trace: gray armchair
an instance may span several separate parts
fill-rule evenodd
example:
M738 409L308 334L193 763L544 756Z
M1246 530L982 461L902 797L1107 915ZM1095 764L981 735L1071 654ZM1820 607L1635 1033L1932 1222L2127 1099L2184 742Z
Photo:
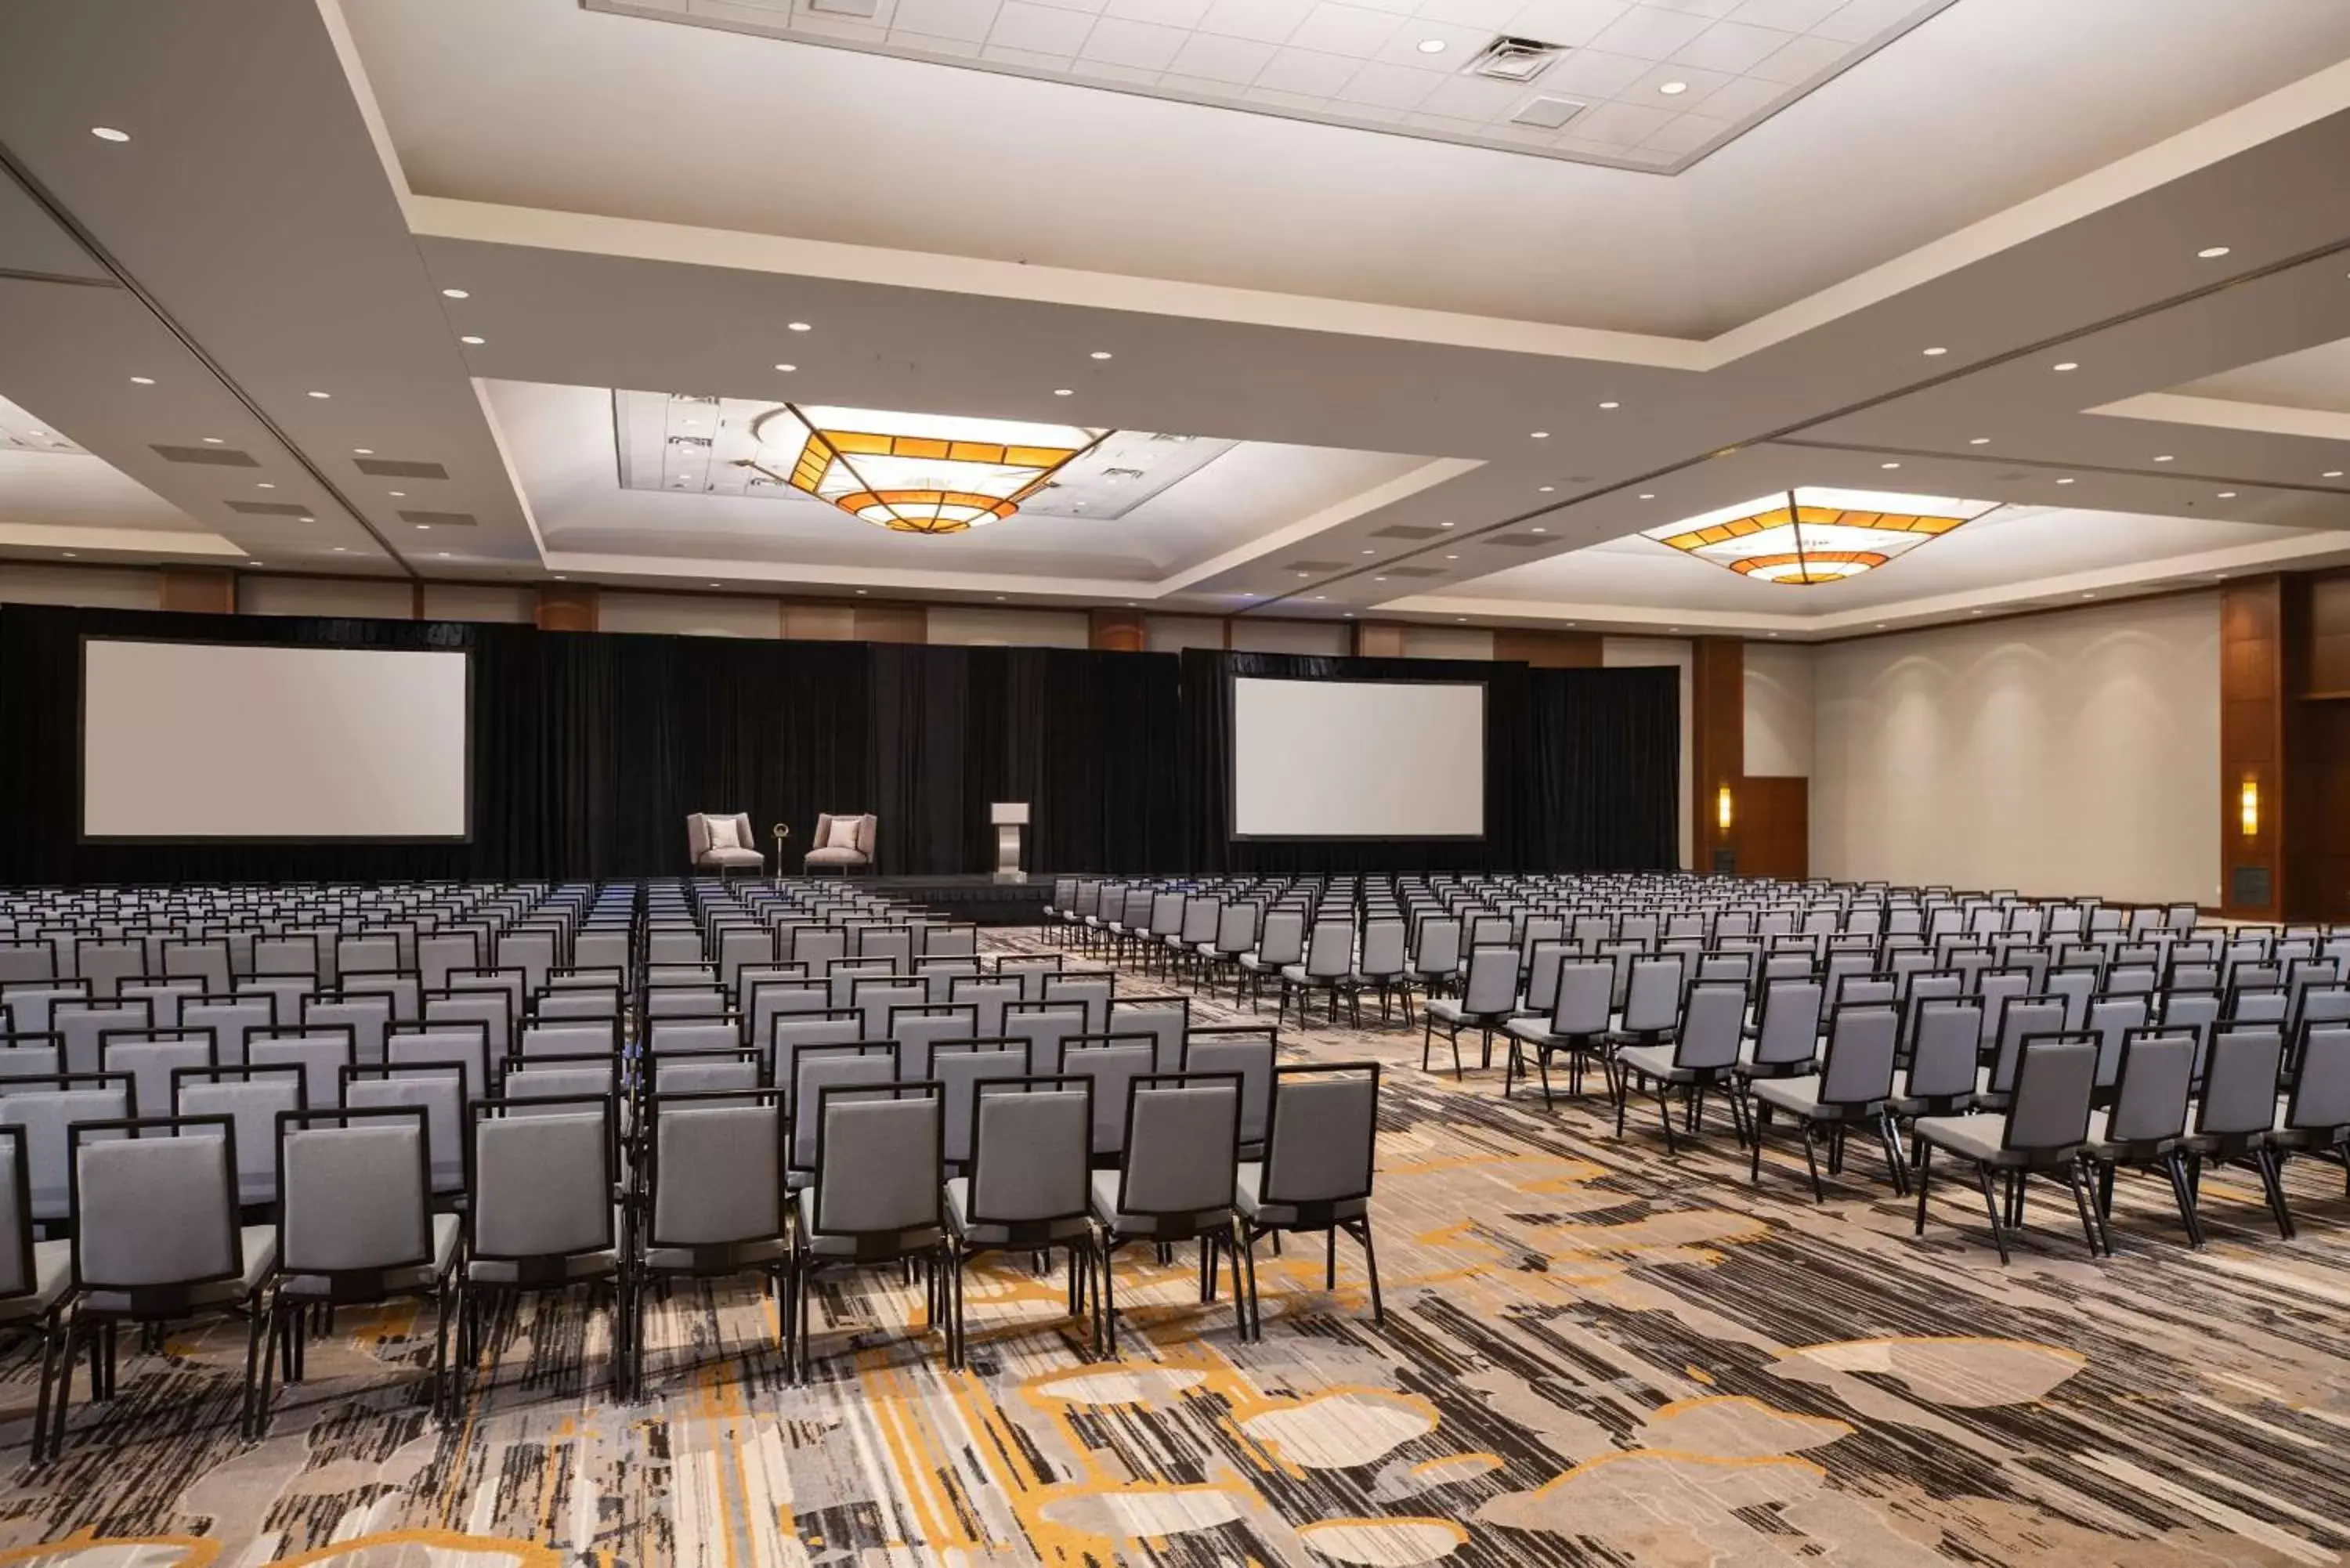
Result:
M723 875L729 871L746 870L757 875L764 871L764 856L758 850L748 814L695 814L690 815L687 823L692 867L697 871L714 870ZM733 846L712 847L711 825L714 822L733 824Z
M822 813L803 865L808 872L835 868L845 876L858 868L870 870L874 867L879 817L870 814L853 815ZM854 845L840 842L841 833L847 832L853 824Z

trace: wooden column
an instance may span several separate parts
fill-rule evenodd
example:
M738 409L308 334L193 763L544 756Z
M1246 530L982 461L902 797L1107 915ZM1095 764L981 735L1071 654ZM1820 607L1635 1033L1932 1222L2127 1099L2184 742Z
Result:
M2287 691L2282 724L2291 817L2282 826L2282 914L2286 920L2350 920L2350 573L2304 574L2287 579L2284 603Z
M1406 628L1404 623L1379 621L1359 621L1354 626L1351 651L1357 658L1400 658L1405 656L1404 639Z
M1692 847L1697 872L1743 869L1736 865L1740 822L1736 798L1743 775L1744 696L1742 639L1708 637L1693 639L1691 741L1691 775L1693 794ZM1731 792L1731 825L1726 830L1720 821L1721 791Z
M538 586L535 625L543 631L594 631L598 629L598 592L594 587L564 584L545 584Z
M1097 650L1137 652L1146 650L1148 645L1144 616L1138 610L1097 608L1089 613L1089 648Z
M920 604L858 604L853 608L852 633L854 640L897 643L920 644L927 643L927 609Z
M2285 584L2280 576L2229 583L2222 595L2220 638L2220 909L2225 917L2275 920L2282 909L2282 855L2288 807L2285 784ZM2247 834L2246 789L2250 787L2256 808Z
M167 566L161 569L161 607L168 611L228 614L235 611L234 575L225 569L175 567Z

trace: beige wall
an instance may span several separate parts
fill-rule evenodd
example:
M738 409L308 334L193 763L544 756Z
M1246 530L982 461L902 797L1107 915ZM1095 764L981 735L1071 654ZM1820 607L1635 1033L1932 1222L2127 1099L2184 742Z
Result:
M1351 650L1351 629L1344 621L1329 622L1265 620L1245 616L1232 619L1231 648L1239 650L1316 655L1346 655Z
M1811 868L1815 876L2215 904L2219 892L2219 597L2195 595L1827 645L1815 650Z
M154 610L161 607L161 576L152 569L91 567L19 562L0 562L0 602Z
M409 579L309 578L244 575L237 578L236 610L244 614L413 619L413 588Z
M1154 652L1177 652L1191 648L1220 649L1224 646L1223 622L1220 618L1150 615L1145 620L1146 649Z
M1602 642L1602 665L1607 668L1669 666L1679 670L1679 768L1677 784L1679 864L1686 868L1693 862L1692 784L1690 772L1693 752L1693 649L1685 639L1607 637Z
M611 632L640 632L772 639L781 637L782 620L775 600L763 597L664 594L606 590L598 596L598 629Z
M536 592L533 588L493 584L455 584L436 583L425 585L423 595L424 618L434 620L530 624L536 621Z
M1814 713L1814 649L1803 646L1749 640L1743 649L1743 773L1751 776L1808 777L1813 773Z
M1089 616L1083 610L1065 611L954 605L932 605L927 610L927 641L932 644L979 646L1037 646L1083 649L1090 645Z
M1476 628L1436 627L1410 624L1405 627L1402 638L1403 655L1408 658L1465 660L1492 660L1494 656L1494 635L1490 629Z

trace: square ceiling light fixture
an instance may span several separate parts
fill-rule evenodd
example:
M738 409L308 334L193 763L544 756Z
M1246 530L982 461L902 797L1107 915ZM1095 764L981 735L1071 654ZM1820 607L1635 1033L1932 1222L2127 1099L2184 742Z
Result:
M1645 532L1644 536L1732 571L1765 582L1809 586L1844 580L1879 567L1939 536L1998 509L2001 504L1952 498L1803 486Z

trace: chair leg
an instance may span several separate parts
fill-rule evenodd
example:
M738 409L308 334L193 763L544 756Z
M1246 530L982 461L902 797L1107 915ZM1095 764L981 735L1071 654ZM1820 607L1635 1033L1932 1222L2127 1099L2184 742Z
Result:
M1242 1259L1246 1239L1244 1222L1235 1214L1229 1222L1226 1233L1216 1240L1217 1247L1231 1253L1232 1278L1232 1293L1238 1338L1244 1344L1251 1339L1254 1324L1251 1271Z
M1812 1189L1815 1203L1823 1202L1825 1198L1817 1156L1816 1140L1812 1121L1806 1117L1798 1117Z
M1750 1144L1750 1184L1759 1184L1760 1167L1762 1151L1762 1134L1770 1120L1770 1106L1763 1104L1757 1106L1753 1135Z
M244 1440L250 1442L257 1439L255 1395L258 1379L258 1362L266 1308L264 1303L256 1299L248 1314L248 1328L240 1428ZM45 1404L47 1368L45 1365L43 1395ZM436 1407L438 1396L436 1384L435 1394Z
M47 1457L53 1461L61 1458L64 1450L76 1355L77 1325L71 1317L64 1319L61 1330L54 1408L51 1413L54 1424L50 1429Z
M1256 1236L1243 1220L1239 1232L1239 1244L1235 1261L1237 1289L1245 1289L1248 1306L1246 1337L1262 1341L1261 1304L1258 1296L1253 1258L1253 1245Z
M2162 1161L2163 1168L2170 1182L2178 1209L2191 1249L2200 1249L2204 1242L2195 1201L2188 1184L2184 1162L2175 1150Z
M2002 1264L2010 1262L2009 1251L2002 1224L1999 1199L1995 1192L1991 1167L1986 1163L1977 1162L1977 1177L1991 1220L1993 1238Z
M451 1292L445 1277L435 1293L435 1349L432 1404L433 1417L444 1428L452 1423L453 1408L448 1394L449 1350L448 1345L451 1315Z
M1117 1242L1112 1237L1107 1240L1103 1248L1101 1304L1103 1329L1097 1336L1097 1349L1113 1357L1117 1353L1117 1324L1114 1288L1114 1257Z
M1929 1187L1930 1179L1930 1158L1931 1145L1922 1137L1916 1143L1916 1157L1918 1175L1917 1191L1918 1206L1913 1236L1922 1236L1927 1214Z
M1384 1327L1383 1304L1370 1219L1366 1215L1354 1223L1359 1228L1354 1231L1363 1249L1373 1312L1374 1327Z
M2077 1161L2067 1163L2063 1168L2066 1184L2075 1202L2084 1231L2093 1257L2103 1255L2105 1250L2092 1206L2081 1182Z
M1335 1291L1336 1282L1336 1231L1335 1226L1326 1232L1326 1292Z
M1877 1119L1877 1129L1879 1144L1887 1162L1888 1178L1898 1196L1906 1196L1908 1189L1907 1177L1898 1141L1898 1136L1888 1116L1881 1115Z
M2282 1240L2293 1241L2295 1235L2281 1179L2282 1167L2273 1149L2264 1147L2252 1150L2252 1160L2261 1178L2268 1204Z
M47 1456L47 1440L54 1381L56 1377L61 1324L58 1313L53 1308L42 1323L42 1355L35 1419L30 1439L30 1462L37 1468Z

